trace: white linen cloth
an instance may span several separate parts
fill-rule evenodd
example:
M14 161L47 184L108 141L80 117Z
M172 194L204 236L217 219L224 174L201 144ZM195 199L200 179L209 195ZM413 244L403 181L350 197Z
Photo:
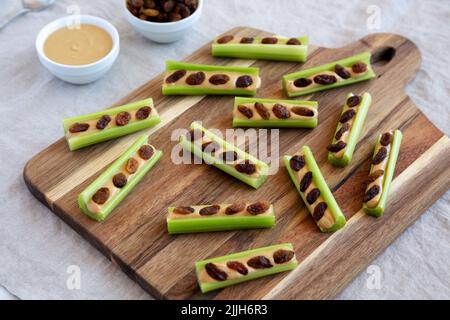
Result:
M36 153L62 136L61 119L91 112L107 107L162 71L165 59L181 59L218 35L235 26L247 25L288 36L309 34L312 44L329 47L339 47L373 32L390 32L402 34L414 41L421 49L423 56L422 68L407 90L420 109L446 134L450 135L450 2L446 0L405 0L361 1L289 0L273 1L207 0L201 20L187 37L176 43L165 45L153 43L140 36L125 19L121 0L57 0L55 5L47 10L22 17L0 32L0 96L1 100L0 135L1 178L0 189L0 283L0 298L41 299L81 298L92 299L147 299L151 297L29 193L22 179L22 170L27 160ZM374 290L369 273L363 272L339 295L339 299L437 298L450 298L450 191L439 200L409 229L372 263L381 271L380 287ZM121 39L121 53L116 63L106 77L93 84L82 86L73 86L56 79L39 64L34 46L37 33L47 23L66 14L69 5L79 5L82 14L91 14L105 18L117 26ZM67 270L70 265L79 265L81 273L81 290L69 290L66 284L69 276ZM3 0L0 21L20 7L20 0ZM379 13L382 20L373 19Z

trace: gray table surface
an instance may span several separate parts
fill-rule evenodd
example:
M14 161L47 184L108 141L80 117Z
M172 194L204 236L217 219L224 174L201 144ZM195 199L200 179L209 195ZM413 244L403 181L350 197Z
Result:
M443 0L426 1L414 0L357 1L293 0L270 1L208 0L201 20L186 38L174 44L162 45L150 42L138 35L125 19L121 7L121 0L58 0L51 9L23 17L0 32L0 105L1 109L0 126L1 173L0 198L0 299L71 299L75 298L98 299L114 298L123 299L147 299L152 298L70 228L29 194L22 179L22 170L25 163L32 155L62 136L61 118L92 112L110 105L163 70L165 59L180 59L192 52L215 36L235 26L246 25L288 36L308 34L313 44L330 47L340 47L369 33L382 31L402 34L415 42L424 54L422 68L407 90L420 109L446 134L450 134L450 43L449 38L450 2ZM450 298L450 192L448 192L382 254L339 295L338 299ZM47 23L66 14L71 5L77 5L83 14L90 14L106 18L118 28L121 39L121 55L106 77L91 85L75 86L64 83L50 75L39 63L34 48L34 40L39 30ZM3 0L0 21L20 7L20 0ZM72 275L70 265L80 269L81 288L77 289L66 285Z

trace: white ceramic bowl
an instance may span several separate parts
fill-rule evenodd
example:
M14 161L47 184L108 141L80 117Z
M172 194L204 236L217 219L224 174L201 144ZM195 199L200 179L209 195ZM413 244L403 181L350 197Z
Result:
M119 35L116 29L112 24L105 20L97 17L84 15L78 16L70 16L58 19L46 25L39 33L36 40L36 48L40 62L53 74L60 79L73 84L86 84L97 80L105 74L111 67L115 61L120 51L120 44ZM74 20L84 24L89 24L97 26L108 32L112 39L113 43L112 50L103 58L93 63L89 64L76 66L60 64L49 59L44 52L44 44L49 35L61 28L72 24Z
M180 39L189 32L192 27L199 19L201 15L204 0L199 0L197 9L192 15L176 22L154 22L142 20L133 15L127 8L126 0L122 0L124 10L128 21L137 31L150 40L161 43L168 43L176 41Z

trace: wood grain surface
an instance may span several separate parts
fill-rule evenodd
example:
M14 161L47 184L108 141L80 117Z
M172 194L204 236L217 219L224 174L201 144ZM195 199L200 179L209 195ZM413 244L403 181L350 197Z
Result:
M178 299L331 299L450 187L450 140L428 121L405 93L404 86L415 76L421 61L420 52L412 42L400 36L391 34L373 34L337 50L311 46L308 62L303 64L246 60L219 59L210 57L209 43L184 60L195 63L252 66L261 68L262 84L257 96L267 98L286 98L281 88L280 78L284 74L344 58L368 50L374 53L374 68L378 76L372 81L311 95L305 98L319 101L319 126L315 129L288 129L280 131L280 156L293 153L305 144L310 146L325 177L348 220L345 228L333 234L322 234L313 222L286 172L282 167L257 191L215 168L204 165L173 165L170 155L176 143L170 139L174 129L187 128L192 121L201 120L206 127L224 130L231 127L233 97L165 97L161 95L162 74L119 101L116 105L151 97L162 118L162 124L145 132L151 133L152 144L165 152L161 161L103 223L94 222L81 213L76 203L77 195L90 183L142 132L70 153L65 139L60 139L32 158L24 168L24 179L33 194L146 290L157 298ZM294 243L300 264L294 271L260 279L202 295L195 280L194 261L282 242ZM274 202L278 224L271 229L168 236L165 220L167 206L232 202L237 199L265 199ZM362 212L363 182L368 175L374 142L378 134L394 128L402 130L404 137L385 216L379 219L367 216ZM371 92L374 101L351 163L347 168L335 168L328 163L326 146L330 143L347 93L361 94L365 91ZM270 33L241 27L226 32L231 34L257 36Z

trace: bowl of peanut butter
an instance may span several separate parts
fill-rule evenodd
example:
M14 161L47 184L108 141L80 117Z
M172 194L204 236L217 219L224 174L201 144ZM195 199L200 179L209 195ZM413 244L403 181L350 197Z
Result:
M36 48L40 62L54 75L64 81L75 84L86 84L97 80L109 71L117 58L120 50L120 42L118 33L115 27L107 21L101 18L85 15L71 16L58 19L45 26L39 33L36 40Z

